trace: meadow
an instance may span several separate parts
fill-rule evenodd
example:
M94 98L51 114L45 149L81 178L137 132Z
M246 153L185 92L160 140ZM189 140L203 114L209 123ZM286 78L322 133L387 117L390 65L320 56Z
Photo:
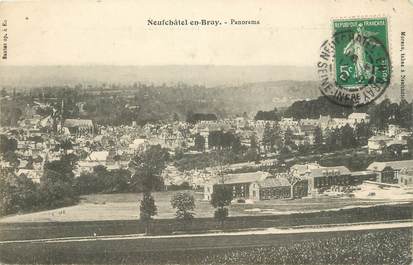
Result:
M139 202L143 195L134 193L123 193L119 194L97 194L82 196L79 204L72 206L39 212L16 214L0 218L0 223L41 222L60 222L83 221L124 220L137 220L139 217ZM229 208L229 212L230 216L243 216L272 215L298 213L305 213L353 208L354 207L368 207L378 205L395 203L394 201L388 200L349 198L321 197L319 198L307 198L291 200L274 200L258 201L251 204L245 203L234 203ZM170 200L175 192L169 191L167 192L155 192L154 195L158 209L158 213L154 219L170 219L175 217L175 210L171 207ZM195 218L206 218L213 217L214 210L208 201L202 201L203 197L201 192L187 191L194 195L196 201Z

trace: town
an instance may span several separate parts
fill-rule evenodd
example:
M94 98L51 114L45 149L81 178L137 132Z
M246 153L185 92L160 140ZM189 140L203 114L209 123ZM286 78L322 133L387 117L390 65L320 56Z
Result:
M37 95L27 92L17 94L15 90L8 92L2 89L2 102L1 157L4 187L16 185L17 194L10 194L10 205L2 205L2 214L47 209L76 204L76 194L142 192L135 157L154 146L158 147L166 157L164 167L160 172L155 191L182 190L191 189L202 194L202 200L210 202L214 190L221 185L231 189L233 203L252 203L263 200L313 198L329 196L353 197L357 194L370 197L381 196L373 190L386 188L405 195L409 199L409 190L413 185L412 129L412 105L403 100L400 105L387 99L378 104L363 111L346 109L347 113L340 112L322 115L315 107L322 99L299 101L282 112L275 108L269 111L261 110L253 114L242 113L228 117L219 117L213 113L188 112L184 120L176 113L168 120L154 120L138 123L133 118L122 124L98 123L87 115L93 107L90 102L80 101L76 102L69 97ZM36 185L45 188L35 199L27 194L28 201L20 200L21 205L15 205L13 196L21 196L21 192L33 189ZM122 114L139 112L140 106L128 101L122 108ZM47 203L34 202L47 193ZM64 191L57 188L58 184L71 186ZM69 161L69 167L62 167L62 159ZM114 94L98 96L114 99ZM370 190L362 193L359 186ZM62 89L68 93L73 93L73 89ZM388 117L378 117L384 113L388 113Z

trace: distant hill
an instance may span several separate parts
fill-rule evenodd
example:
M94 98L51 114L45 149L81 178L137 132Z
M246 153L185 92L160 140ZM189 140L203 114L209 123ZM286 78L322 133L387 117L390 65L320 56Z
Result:
M203 85L209 87L213 86L236 85L266 81L277 81L287 79L301 81L316 80L316 73L314 67L278 66L230 66L196 65L187 65L181 66L177 65L163 66L95 66L0 66L0 85L8 87L13 86L24 87L75 85L79 83L95 85L105 83L130 84L134 82L151 83L156 85L167 84L185 83L191 85Z
M175 112L184 116L188 111L214 113L221 117L246 112L253 116L259 110L272 110L275 106L279 109L287 107L296 101L318 98L321 94L318 88L318 83L315 68L311 67L279 66L191 66L186 66L0 66L0 85L7 88L14 87L19 88L73 86L81 83L84 89L98 93L102 87L108 88L112 84L116 84L111 93L128 96L136 94L139 99L135 103L142 107L142 112L153 112L156 106L156 115L163 117ZM400 89L398 84L392 84L381 99L387 97L394 101L399 101L400 95ZM143 91L139 91L139 85L132 85L136 82L143 84L154 84L147 89L151 90L149 97ZM413 86L409 78L406 88L407 98L411 102L413 95ZM94 88L89 89L88 84Z

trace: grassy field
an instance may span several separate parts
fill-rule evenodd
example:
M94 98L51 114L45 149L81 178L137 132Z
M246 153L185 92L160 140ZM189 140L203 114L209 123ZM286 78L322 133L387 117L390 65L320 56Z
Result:
M312 233L280 235L261 235L227 236L196 238L153 239L135 240L104 240L52 243L12 243L0 246L0 262L34 264L44 263L87 264L95 263L114 264L238 264L357 264L368 265L393 264L406 265L411 264L412 260L411 248L412 244L412 228L399 228L397 229L373 230L320 233ZM198 244L202 244L202 248L195 248Z
M55 222L78 221L111 220L134 220L138 219L139 213L139 201L142 195L129 193L127 194L99 194L83 196L81 201L78 205L51 210L25 214L19 214L0 218L0 223L27 222ZM395 202L388 200L345 198L324 197L322 198L309 198L293 200L277 200L259 201L252 204L231 204L229 211L231 216L245 216L268 215L307 212L312 212L343 209L354 207L365 207ZM158 215L154 217L160 219L175 218L175 211L170 204L170 200L175 192L156 192L154 195L158 209ZM199 218L212 217L214 210L208 201L202 201L202 193L197 193L190 191L196 197L196 205L195 216Z

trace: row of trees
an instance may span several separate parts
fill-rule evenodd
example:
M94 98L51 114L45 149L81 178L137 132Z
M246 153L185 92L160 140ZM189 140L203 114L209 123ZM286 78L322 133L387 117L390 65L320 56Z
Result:
M365 123L358 123L355 128L353 128L347 124L343 127L330 130L328 129L323 133L322 129L318 126L314 129L314 146L312 147L308 145L306 146L308 150L319 151L331 151L367 145L369 139L373 134L373 133L369 125ZM293 131L288 127L284 133L284 140L281 134L281 131L278 125L271 126L268 122L265 126L263 134L262 142L265 152L273 152L277 150L284 152L288 152L288 150L294 150L305 149L301 146L297 146L294 142L294 136Z
M159 146L151 146L144 152L138 154L132 162L135 171L134 175L140 177L135 177L138 181L136 184L141 187L143 194L142 199L139 206L140 210L140 220L145 226L145 232L148 234L151 230L151 222L153 218L157 213L157 207L155 203L155 199L151 193L157 189L157 185L161 178L161 174L164 169L169 158L168 153L158 145ZM188 193L177 192L171 199L171 204L174 209L177 209L176 214L177 219L183 222L184 226L194 218L195 201L193 196ZM212 195L211 204L216 208L215 217L222 223L228 215L228 211L225 207L231 203L232 197L232 191L224 186L217 186ZM217 162L222 163L222 161Z
M347 107L338 105L331 102L325 97L323 96L313 100L304 100L295 102L286 109L283 116L289 117L293 117L295 119L306 119L304 118L316 119L320 117L320 114L324 116L329 115L333 117L346 117L354 111L352 108ZM357 109L358 112L367 112L369 106L362 106Z
M230 149L237 153L241 150L242 146L241 147L241 142L239 136L236 135L229 131L226 132L222 131L213 131L209 133L208 138L208 145L211 149L215 149L219 150L224 149Z
M15 152L17 148L17 140L13 139L14 138L9 138L5 135L0 135L0 155L3 159L4 161L9 162L12 167L17 167L19 164L18 156Z
M256 120L276 121L279 121L281 118L281 114L277 109L277 108L272 109L274 110L266 111L261 111L261 110L257 112L254 118Z
M399 103L391 102L390 99L386 99L379 103L380 104L373 105L369 108L368 112L370 116L371 125L376 128L380 130L385 130L389 124L393 124L398 125L403 128L407 128L411 129L413 125L413 102L409 103L405 100L403 100Z
M268 123L264 126L264 130L262 140L262 145L263 145L266 152L271 151L269 152L274 152L275 150L276 149L281 147L282 145L282 140L281 131L278 125L274 125L272 126ZM290 135L289 131L286 135L287 135L287 137L292 134L292 131ZM289 140L288 138L287 141Z
M177 192L172 197L170 202L173 209L177 209L175 215L177 220L181 223L184 230L187 228L187 225L191 224L195 216L194 209L195 211L195 199L193 195L187 192ZM216 209L214 213L214 218L218 220L222 226L225 220L228 216L228 207L231 203L232 199L232 190L228 187L224 185L217 185L212 193L211 204ZM146 224L146 234L150 233L150 222L153 216L157 214L157 209L154 198L146 193L144 193L140 206L141 216L141 221Z
M373 134L368 125L363 123L357 125L354 129L348 125L348 124L342 127L327 131L325 136L322 135L321 130L317 130L315 140L315 145L319 147L319 150L324 151L332 151L351 148L359 147L363 146L367 144L368 140ZM326 140L323 142L319 141L322 139Z
M338 105L331 102L325 97L319 97L318 99L312 100L296 101L284 111L284 116L288 117L292 117L296 119L302 119L309 118L316 119L320 117L320 115L329 115L333 117L346 117L353 112L364 112L370 114L370 125L379 130L385 130L389 124L393 124L401 126L403 128L411 128L413 125L413 102L409 103L405 100L400 101L399 103L393 102L389 99L385 99L378 104L372 103L368 105L358 107L354 109ZM266 113L261 111L256 114L256 119L270 120L274 120L271 115L263 116L262 113Z
M74 162L70 156L64 156L59 160L46 163L44 167L44 172L40 180L40 184L34 183L24 175L16 176L12 170L2 170L0 173L0 215L4 215L24 211L30 211L60 207L75 204L78 200L78 195L74 188L74 177L73 170Z
M75 179L75 188L79 195L98 193L116 193L129 192L134 190L130 186L131 180L132 180L130 171L125 169L119 169L108 171L106 167L99 165L93 169L93 172L89 173L82 173L79 177Z
M187 114L187 118L186 121L190 123L195 123L199 121L213 121L217 120L217 116L215 114L209 113L196 113L190 112Z

